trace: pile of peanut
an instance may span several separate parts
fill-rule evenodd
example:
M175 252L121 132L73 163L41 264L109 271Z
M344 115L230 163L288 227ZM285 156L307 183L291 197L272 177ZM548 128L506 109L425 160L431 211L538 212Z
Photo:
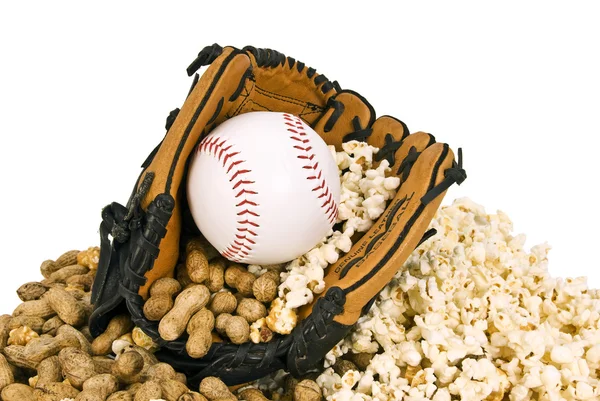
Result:
M250 340L250 325L267 317L267 311L271 303L277 296L282 265L266 266L267 271L258 277L247 270L246 266L226 260L202 238L195 238L187 242L182 262L177 268L177 278L162 278L153 283L150 289L150 296L144 305L144 316L151 321L159 321L159 334L164 340L171 341L187 335L186 348L189 355L195 358L201 358L207 354L214 339L227 340L235 344L242 344ZM272 331L265 325L260 331L260 342L269 342L273 335Z
M157 346L138 328L133 326L129 316L120 314L111 320L106 331L95 339L91 337L87 324L92 308L90 303L91 289L98 262L99 248L90 248L85 251L69 251L54 260L44 261L40 267L44 280L24 284L16 291L22 302L11 315L0 315L0 398L5 401L137 401L163 400L168 401L207 401L228 400L265 401L270 399L252 385L231 390L218 378L206 377L197 388L188 388L186 376L167 364L159 362L153 353ZM285 397L288 401L321 401L321 390L314 381L307 379L299 382L290 381ZM184 295L175 302L175 312L178 305L200 296L205 298L204 305L209 305L210 290L215 282L209 279L204 285L185 286ZM206 328L206 323L196 309L195 321L187 327L193 333L194 323ZM213 313L202 312L208 317Z

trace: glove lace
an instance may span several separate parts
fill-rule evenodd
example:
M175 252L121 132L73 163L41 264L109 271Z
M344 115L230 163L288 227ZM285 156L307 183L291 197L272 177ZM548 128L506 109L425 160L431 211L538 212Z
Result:
M402 139L394 142L394 138L392 134L388 133L385 137L385 144L380 148L379 152L374 155L374 160L378 162L384 159L388 161L390 166L393 166L395 163L395 154L402 144ZM408 132L408 128L405 127L405 131L403 132Z
M325 296L318 299L314 306L309 319L313 324L314 330L310 330L311 324L305 325L309 328L306 331L304 326L301 330L296 329L292 333L297 349L299 355L305 355L308 351L308 344L324 339L328 333L328 327L332 322L335 316L343 312L346 299L344 291L337 287L330 288Z
M421 203L424 205L428 204L445 191L452 185L455 183L461 185L467 177L466 171L463 169L462 148L458 148L458 162L453 162L453 166L444 172L444 180L427 192L421 199Z
M188 66L187 71L188 76L191 76L198 71L201 67L212 63L222 52L223 48L218 44L214 43L213 45L207 46L202 49L198 54L195 60Z
M385 144L381 147L379 151L375 156L375 161L380 161L384 159L387 159L391 167L396 163L395 154L402 144L402 139L394 142L394 136L389 133L385 137ZM372 128L363 128L359 116L356 116L352 119L353 131L345 135L342 140L344 142L348 142L354 140L364 142L371 136L373 132ZM344 105L343 103L332 98L330 98L328 102L328 106L333 109L333 112L327 121L324 126L324 132L330 132L344 111ZM404 132L408 132L408 129L403 122ZM406 166L402 166L403 170Z
M406 181L414 164L417 160L421 152L418 152L415 146L412 146L409 150L408 154L400 164L399 169L398 167L397 175L401 176L402 182Z
M279 66L283 67L287 64L288 68L291 69L296 68L299 74L305 71L307 77L313 80L316 86L322 85L319 88L324 95L334 89L339 92L341 89L337 81L330 81L324 74L316 75L316 69L310 67L306 67L305 63L298 61L291 57L287 56L287 57L282 53L271 49L263 48L257 48L250 46L246 46L241 50L252 53L258 66L272 68Z
M362 142L366 141L368 137L372 134L373 130L370 128L362 128L359 116L355 116L352 121L354 131L348 134L343 137L343 142L346 142L354 140Z

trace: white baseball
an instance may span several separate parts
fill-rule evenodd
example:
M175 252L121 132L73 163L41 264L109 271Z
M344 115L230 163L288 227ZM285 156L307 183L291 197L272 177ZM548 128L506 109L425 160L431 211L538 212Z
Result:
M340 181L336 163L324 140L299 118L291 114L274 112L250 112L230 119L220 125L199 143L190 163L187 186L187 196L194 221L207 240L227 259L241 263L254 264L273 264L289 261L307 252L326 236L336 219L340 195Z

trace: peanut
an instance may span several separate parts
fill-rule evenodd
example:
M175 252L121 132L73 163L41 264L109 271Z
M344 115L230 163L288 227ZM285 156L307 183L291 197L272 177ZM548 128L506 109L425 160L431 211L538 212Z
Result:
M52 317L57 313L53 310L50 306L46 299L42 298L43 299L27 301L22 303L14 310L13 315L16 317L21 315L25 315L44 318L45 319Z
M63 336L71 336L76 338L79 342L80 346L79 348L88 354L92 355L92 349L90 343L84 334L70 325L64 324L59 327L56 332L56 337Z
M173 296L177 293L181 291L181 284L176 280L172 278L161 278L154 282L150 288L150 297L145 303L143 309L144 314L147 319L153 321L159 321L173 306Z
M210 332L214 329L215 321L215 317L213 313L209 310L205 308L203 308L193 315L189 322L187 326L187 331L189 335L198 329L198 328L203 327L207 328Z
M7 386L1 391L0 398L4 401L35 401L34 393L32 388L24 384L16 383Z
M268 273L266 273L254 280L252 292L255 298L259 301L265 303L270 302L277 297L277 289L278 285L277 282L272 279Z
M51 274L58 270L62 267L52 260L47 260L43 262L42 263L40 267L40 271L43 277L47 279L49 278Z
M18 367L32 370L36 370L39 361L34 361L29 359L25 354L25 346L15 345L11 345L5 347L3 351L4 355L9 363L13 365Z
M155 355L147 350L143 348L136 345L132 345L125 348L124 352L130 351L134 351L141 355L144 361L144 367L142 371L142 375L145 375L150 368L155 365L159 362Z
M74 275L66 279L67 286L75 287L80 288L84 291L90 291L95 277L95 272L96 271L92 270L85 274L80 274Z
M205 377L201 382L199 388L199 392L205 397L210 400L227 400L236 401L237 399L229 390L227 386L217 377Z
M189 355L193 358L199 358L203 357L207 354L211 347L212 343L212 336L211 331L204 327L200 327L190 334L188 339L186 343L186 350Z
M322 398L322 393L320 388L317 383L312 380L305 379L301 381L295 386L293 398L294 401L320 401Z
M174 380L176 380L182 383L187 385L187 378L185 374L183 373L179 373L179 372L175 374Z
M236 263L232 263L225 271L224 278L226 284L231 288L236 288L237 280L240 274L248 271L241 265Z
M96 355L107 355L111 352L112 342L132 329L133 325L129 316L124 314L115 316L109 323L105 332L94 339L91 345L93 354Z
M338 358L333 366L334 371L339 375L342 376L348 371L351 370L358 370L357 366L352 362L344 359Z
M8 315L1 315L0 318L0 352L6 347L10 332L10 330L9 326L12 319L12 316Z
M117 391L109 396L106 401L133 401L133 395L126 391Z
M265 305L255 299L249 298L245 298L240 301L236 310L237 315L241 316L246 319L248 323L252 323L258 320L267 316L267 311Z
M72 326L79 326L84 324L86 315L85 311L78 301L68 292L60 288L50 288L46 294L45 298L50 306L60 318L64 322Z
M111 358L104 356L93 356L92 359L94 364L94 368L96 372L100 374L105 373L111 373L113 367L115 363L115 360Z
M248 323L246 319L240 316L233 316L227 320L226 330L226 334L233 344L242 344L248 341L250 332L250 328Z
M181 395L185 394L185 393L189 392L189 388L184 384L176 380L172 379L161 380L160 384L162 392L162 397L167 401L177 401Z
M173 307L161 320L159 324L159 332L162 338L168 341L174 340L180 337L183 333L192 315L204 307L208 302L210 298L210 293L207 287L200 285L196 285L181 292L176 299Z
M361 370L366 370L368 367L374 355L375 354L365 353L349 353L350 358L349 358L351 362L352 362Z
M58 270L51 274L48 280L53 283L65 283L67 279L75 275L79 275L88 273L89 269L87 267L78 265L73 265L67 266Z
M162 389L158 380L152 380L146 382L142 384L135 394L134 401L144 401L157 400L162 398Z
M72 250L64 253L56 259L55 263L57 266L62 267L73 265L77 263L77 256L80 252L77 250Z
M226 335L226 329L228 320L232 317L232 315L225 313L223 313L216 317L215 324L215 328L218 333L222 335Z
M76 337L69 335L60 335L55 337L47 337L35 339L29 342L24 348L24 354L30 361L39 362L49 357L57 354L63 349L71 347L80 348L80 343Z
M280 270L278 269L272 269L268 267L268 271L261 275L261 277L265 277L265 279L269 279L275 282L277 286L279 285L281 281L280 276Z
M39 388L37 388L33 391L35 396L36 400L43 401L60 401L66 399L75 399L79 391L71 386L70 384L63 382L56 382L54 383L49 383Z
M218 251L205 239L201 237L197 237L192 239L187 242L186 247L186 253L189 253L194 250L199 250L203 252L203 253L209 261L220 255L219 254Z
M58 382L63 380L62 373L62 369L59 360L58 356L52 356L47 358L40 362L37 368L37 381L34 386L37 388L53 382Z
M37 333L27 326L21 326L21 327L11 330L8 341L8 345L27 345L31 340L35 338L39 338L39 335Z
M212 312L205 308L201 308L190 320L187 327L187 330L189 337L186 343L186 349L189 355L194 358L201 358L207 354L212 344L212 336L211 331L213 330L215 322L215 318Z
M197 283L202 283L209 279L210 272L208 259L202 250L196 249L192 249L187 255L185 263L186 267L187 274L191 281Z
M47 290L47 287L42 284L38 282L30 282L24 284L20 286L17 292L18 297L23 301L27 301L39 299Z
M111 394L119 389L119 384L116 378L109 374L99 374L87 379L83 384L83 391L77 395L76 401L104 401Z
M81 301L86 297L86 293L85 292L81 286L69 284L64 287L58 287L63 289L73 296L76 300Z
M230 313L234 312L237 306L237 300L235 296L231 292L227 291L222 291L215 294L210 304L209 309L216 315L223 313Z
M156 380L175 379L177 374L173 367L167 363L160 362L153 365L147 370L144 380Z
M129 351L120 355L112 367L112 373L121 383L130 384L140 381L141 374L144 367L144 360L140 354L134 351Z
M91 247L86 250L79 252L76 257L76 263L83 266L87 267L91 270L96 270L98 266L99 259L100 253L100 247Z
M255 275L246 271L239 274L235 281L238 292L245 297L253 296L253 286L256 279Z
M10 384L14 383L14 376L8 362L2 354L0 354L0 391Z
M240 392L239 397L241 399L247 401L270 401L261 391L256 388L248 388Z
M179 401L209 401L202 394L195 392L191 391L181 395L178 400Z
M81 350L73 347L69 347L61 350L58 355L59 361L62 367L63 375L73 387L81 390L84 382L88 379L96 374L95 367L92 357Z
M10 321L8 326L10 330L14 330L23 326L27 326L34 331L39 334L42 332L43 325L45 324L45 320L43 318L39 317L24 315L19 316L15 317Z
M54 335L56 334L56 330L65 323L57 316L55 316L45 321L42 327L42 333L47 334ZM43 318L42 321L44 320Z
M224 286L224 274L225 266L223 260L217 260L217 261L209 263L209 276L205 283L206 287L213 293L220 291Z
M125 391L126 391L133 397L141 387L142 385L142 383L136 383L126 386Z

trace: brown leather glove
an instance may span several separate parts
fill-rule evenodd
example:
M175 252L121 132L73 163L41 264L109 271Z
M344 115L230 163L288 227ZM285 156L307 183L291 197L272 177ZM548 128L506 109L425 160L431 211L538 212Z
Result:
M353 91L345 90L303 63L270 49L221 47L216 45L205 47L187 70L191 76L203 65L211 65L199 79L197 75L183 107L171 113L165 137L144 163L142 172L126 207L113 203L103 210L100 231L102 240L100 262L93 290L95 309L90 321L90 330L95 337L104 331L110 318L120 311L128 310L134 322L162 347L156 356L185 372L192 383L208 375L219 376L230 385L252 380L282 368L299 376L315 368L327 352L345 336L362 313L366 312L379 293L398 271L413 250L432 233L426 231L448 188L454 183L461 183L467 176L447 144L436 143L433 136L421 132L410 135L405 124L390 116L375 117L375 111L365 99ZM319 133L327 143L339 149L342 143L351 140L365 141L381 149L376 155L376 163L386 158L401 181L397 194L370 230L356 241L352 249L326 271L326 290L299 311L300 323L289 336L275 336L270 343L236 345L229 343L215 343L205 357L196 360L186 354L184 337L167 343L158 334L157 323L148 321L142 311L149 287L158 278L173 276L183 241L195 228L187 207L184 181L188 157L201 139L220 123L239 114L259 110L286 112L299 116Z

